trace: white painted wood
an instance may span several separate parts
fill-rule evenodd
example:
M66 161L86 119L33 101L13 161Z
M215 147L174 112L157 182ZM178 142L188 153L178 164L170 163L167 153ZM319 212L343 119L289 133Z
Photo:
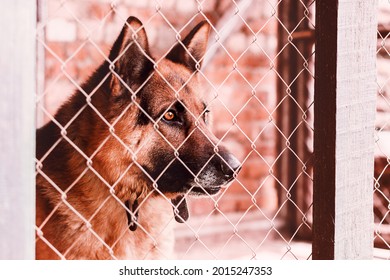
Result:
M336 120L336 185L334 259L371 259L373 255L373 185L374 163L374 126L376 107L376 70L375 66L376 56L377 0L340 0L338 13L337 62L337 83Z
M35 244L35 170L34 166L35 150L35 62L36 58L35 51L36 1L26 0L1 0L0 35L1 40L0 49L0 128L0 259L32 259L36 256L34 250Z

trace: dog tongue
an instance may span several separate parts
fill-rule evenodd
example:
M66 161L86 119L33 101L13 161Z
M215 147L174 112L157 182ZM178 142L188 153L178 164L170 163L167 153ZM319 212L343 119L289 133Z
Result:
M174 214L176 222L183 223L189 218L189 213L186 200L183 195L181 195L171 200Z

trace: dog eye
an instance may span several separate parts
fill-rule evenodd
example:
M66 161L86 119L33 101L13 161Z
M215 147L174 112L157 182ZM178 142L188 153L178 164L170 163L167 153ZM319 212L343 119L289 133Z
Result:
M177 119L176 113L172 110L170 110L166 112L163 117L165 119L163 120L170 121L175 121L173 120Z

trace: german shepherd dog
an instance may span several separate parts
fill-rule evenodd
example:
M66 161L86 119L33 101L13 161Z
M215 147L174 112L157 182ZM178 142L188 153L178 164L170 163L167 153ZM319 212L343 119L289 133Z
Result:
M129 17L109 53L109 60L104 62L69 100L61 106L51 122L37 130L37 218L36 259L154 259L169 258L173 251L173 238L172 221L185 222L189 216L186 200L187 195L213 195L234 178L240 168L240 163L219 141L208 129L208 107L202 99L198 71L205 53L210 26L205 22L199 23L184 39L179 41L163 58L156 62L149 50L147 35L142 23L136 17Z

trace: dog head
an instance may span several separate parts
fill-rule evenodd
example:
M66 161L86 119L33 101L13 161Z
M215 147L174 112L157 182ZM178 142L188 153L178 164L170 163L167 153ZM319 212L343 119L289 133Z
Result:
M145 174L144 180L157 191L171 198L176 214L176 220L181 222L189 218L184 195L213 195L219 192L222 186L232 181L240 168L240 163L214 135L209 128L209 108L202 97L202 91L199 80L199 72L206 49L210 26L205 22L199 23L184 39L179 41L169 52L165 57L157 61L153 57L149 49L148 38L142 23L134 17L130 17L127 21L113 47L109 57L112 62L111 66L110 89L113 100L120 103L131 103L133 108L125 113L116 128L116 132L133 153L132 160L136 163L136 167Z

